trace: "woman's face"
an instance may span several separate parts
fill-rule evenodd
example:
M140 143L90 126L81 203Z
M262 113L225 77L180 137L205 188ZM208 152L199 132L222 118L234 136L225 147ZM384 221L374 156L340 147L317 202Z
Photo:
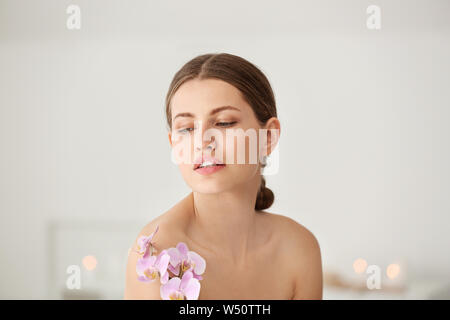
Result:
M227 82L216 79L208 79L202 80L194 79L186 82L178 88L171 101L172 120L172 128L168 135L172 148L173 160L177 162L184 180L195 191L201 193L216 193L232 189L237 186L253 179L259 179L259 156L270 153L270 148L266 150L267 144L259 139L264 137L264 132L259 130L267 127L268 123L272 127L278 125L278 120L272 117L265 126L261 127L252 109L243 98L239 90ZM211 156L226 165L210 174L201 174L202 170L195 170L195 163L199 164L204 156Z

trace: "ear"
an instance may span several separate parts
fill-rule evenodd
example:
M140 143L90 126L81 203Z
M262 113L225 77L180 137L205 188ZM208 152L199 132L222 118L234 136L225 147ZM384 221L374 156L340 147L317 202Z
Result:
M279 120L275 117L271 117L267 122L265 126L267 136L266 151L267 149L266 155L269 156L275 148L278 143L281 131L280 124Z
M172 143L172 135L170 130L168 133L168 137L170 145L173 146Z

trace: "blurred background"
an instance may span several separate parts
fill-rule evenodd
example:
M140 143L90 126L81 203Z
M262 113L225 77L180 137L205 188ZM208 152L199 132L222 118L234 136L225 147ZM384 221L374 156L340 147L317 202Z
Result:
M312 231L320 243L324 273L324 299L450 299L450 126L450 0L376 1L350 0L278 1L190 1L44 0L38 1L0 0L0 299L123 299L127 252L142 226L174 205L190 191L171 159L165 123L164 98L173 74L189 59L203 53L226 52L239 55L258 66L267 75L274 89L282 130L277 173L266 177L268 187L275 192L275 204L266 211L289 216ZM375 17L367 9L374 4L379 8L379 29L371 29L367 22ZM67 10L71 4L79 9L80 29L68 28L75 11ZM378 280L379 287L370 286Z

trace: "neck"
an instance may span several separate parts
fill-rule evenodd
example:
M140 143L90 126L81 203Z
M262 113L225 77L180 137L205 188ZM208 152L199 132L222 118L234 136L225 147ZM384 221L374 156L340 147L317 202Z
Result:
M230 190L218 193L210 194L193 192L189 195L192 206L192 217L190 223L190 232L198 243L221 256L229 257L234 264L239 264L244 262L253 243L256 228L255 219L257 214L254 207L261 177L255 174L255 178L243 185L237 186Z

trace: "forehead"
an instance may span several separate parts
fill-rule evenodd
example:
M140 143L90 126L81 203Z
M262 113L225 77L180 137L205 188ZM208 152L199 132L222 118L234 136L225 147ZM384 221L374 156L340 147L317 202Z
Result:
M250 108L243 97L240 91L232 85L224 81L217 79L206 79L202 80L194 79L186 82L178 88L171 101L172 115L172 119L177 113L184 112L189 112L200 115L209 113L210 110L221 106L230 105L240 109L243 113L248 112L248 108Z

